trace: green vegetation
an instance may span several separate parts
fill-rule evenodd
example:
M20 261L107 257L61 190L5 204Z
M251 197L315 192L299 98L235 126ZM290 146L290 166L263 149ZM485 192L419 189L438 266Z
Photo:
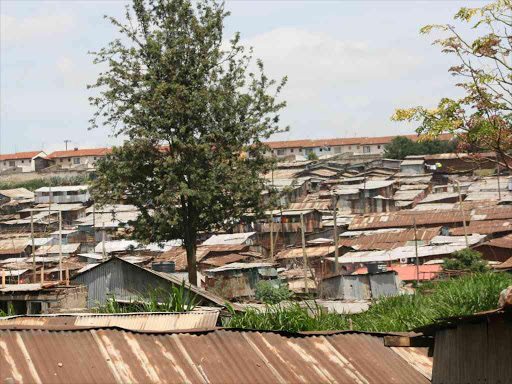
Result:
M4 181L0 182L0 190L21 188L25 188L31 191L34 191L42 187L48 187L51 181L52 187L60 186L64 186L85 185L89 184L91 180L87 175L82 176L57 177L45 178L41 178L24 181Z
M504 273L478 273L440 282L424 284L415 295L404 295L384 298L374 303L368 311L359 314L347 315L341 315L333 313L326 313L324 309L315 304L303 307L296 303L288 306L282 305L268 305L265 311L250 309L245 314L233 314L232 318L226 325L230 327L267 330L302 331L331 330L349 329L351 318L354 330L388 332L396 332L407 331L430 323L439 318L470 314L496 308L500 292L512 283L512 275Z
M2 310L0 310L0 317L4 317L17 315L16 314L14 308L14 307L11 303L8 307L7 312L5 312Z
M403 160L405 157L413 155L424 155L446 153L454 152L457 146L455 141L452 142L436 140L429 140L420 142L416 142L406 137L400 136L396 136L390 143L385 145L385 151L383 157L391 159L398 159Z
M161 287L150 289L149 288L146 295L138 294L139 298L135 301L127 304L118 302L113 294L106 303L93 311L97 313L125 313L148 312L186 312L193 311L198 304L198 300L196 295L191 294L189 290L185 289L185 281L180 287L172 286L170 293Z
M318 160L318 157L316 153L312 151L308 153L307 158L309 160Z
M443 270L462 270L474 272L485 272L486 270L487 261L482 258L482 254L479 252L468 248L453 253L454 258L449 258L444 260Z
M287 286L281 285L276 289L269 281L264 281L259 283L256 287L256 299L268 304L276 304L282 301L290 299L292 292L288 290Z

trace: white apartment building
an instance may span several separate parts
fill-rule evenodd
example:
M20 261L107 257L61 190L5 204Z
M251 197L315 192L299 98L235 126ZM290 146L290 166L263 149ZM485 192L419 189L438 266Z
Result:
M54 164L59 166L62 168L94 168L97 160L104 156L111 151L109 148L85 149L82 149L74 148L76 149L65 151L57 151L50 154L48 158L54 162Z
M42 151L33 151L31 152L19 152L14 154L10 154L0 155L0 171L4 171L8 169L21 168L23 172L34 172L36 168L35 159L39 157L45 157L46 153Z
M268 156L280 157L297 155L307 157L309 153L313 152L319 157L323 155L333 155L345 153L361 153L380 154L384 152L385 145L391 142L396 136L385 136L381 137L365 137L351 138L329 139L307 140L298 140L284 141L266 142L265 144L270 147L271 152L266 152ZM439 135L439 140L451 140L453 135L445 134ZM416 142L419 139L419 135L402 135Z

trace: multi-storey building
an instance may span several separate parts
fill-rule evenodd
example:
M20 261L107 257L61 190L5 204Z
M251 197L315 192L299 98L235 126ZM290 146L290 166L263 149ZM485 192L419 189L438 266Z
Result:
M307 140L276 141L264 143L269 146L271 151L266 154L278 157L302 155L306 157L312 152L318 156L327 155L333 155L345 153L364 153L379 154L384 152L384 146L392 141L397 136L385 136L381 137L365 137L347 138L329 139ZM438 137L439 140L444 141L452 140L453 136L449 134L443 134ZM414 141L419 140L419 135L402 135Z
M74 168L79 167L90 168L94 168L96 161L100 158L104 156L112 150L108 148L86 149L82 149L74 148L76 149L65 151L58 151L51 153L48 157L48 159L52 160L54 163L62 168Z

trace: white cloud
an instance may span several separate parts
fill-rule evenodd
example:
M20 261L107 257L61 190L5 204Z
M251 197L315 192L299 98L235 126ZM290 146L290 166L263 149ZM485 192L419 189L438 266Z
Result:
M67 13L58 13L56 14L43 14L26 17L17 17L4 14L0 14L0 38L3 43L12 44L50 37L50 36L63 33L69 31L74 26L74 19L72 15Z

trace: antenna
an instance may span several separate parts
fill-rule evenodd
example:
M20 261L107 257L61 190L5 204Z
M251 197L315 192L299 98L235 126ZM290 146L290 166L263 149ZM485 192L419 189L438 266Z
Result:
M70 141L72 140L64 140L64 141L66 148L66 152L68 149L68 143L72 142Z

